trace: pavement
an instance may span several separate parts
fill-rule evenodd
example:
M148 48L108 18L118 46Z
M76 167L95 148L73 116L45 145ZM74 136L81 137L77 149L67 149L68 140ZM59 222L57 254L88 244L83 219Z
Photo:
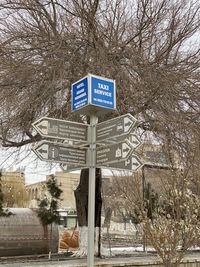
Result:
M1 258L0 259L0 266L5 267L48 267L46 266L55 267L83 267L87 266L87 258L84 258L78 259L70 257L65 257L67 258L60 258L51 260L45 259L28 259L30 260L24 259L17 259L16 262L14 261L11 262L9 259L9 262L5 260L3 262ZM118 257L99 259L101 258L95 258L94 263L95 263L95 267L106 267L117 266L115 267L124 266L146 266L154 264L158 264L161 262L159 258L154 254L154 255L143 254L141 255L136 255L129 257ZM184 259L184 262L191 262L200 263L200 253L198 252L188 254Z

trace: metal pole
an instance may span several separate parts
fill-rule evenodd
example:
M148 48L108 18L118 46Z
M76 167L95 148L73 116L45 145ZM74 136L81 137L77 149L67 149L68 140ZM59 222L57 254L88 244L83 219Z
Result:
M96 158L96 131L97 117L95 114L91 114L90 117L90 130L88 136L88 140L90 145L89 150L89 160L90 164L89 171L89 186L88 207L88 248L87 263L87 267L93 267L94 265L94 232L95 226L94 228L95 216L95 178Z
M142 168L142 192L143 202L143 206L144 208L145 194L145 168L144 170L145 166L145 164ZM143 231L143 250L145 253L146 249L146 239L144 231L144 228Z

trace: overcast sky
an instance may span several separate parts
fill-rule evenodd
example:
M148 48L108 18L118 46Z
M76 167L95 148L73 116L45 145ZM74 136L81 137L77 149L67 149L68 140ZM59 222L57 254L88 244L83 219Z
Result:
M2 169L5 171L13 171L20 170L24 172L25 174L26 182L27 184L34 183L40 181L45 180L46 176L46 175L51 174L56 172L54 171L61 171L59 164L53 164L42 161L31 151L31 147L29 145L29 147L18 149L13 148L11 149L1 149L0 154L0 169Z

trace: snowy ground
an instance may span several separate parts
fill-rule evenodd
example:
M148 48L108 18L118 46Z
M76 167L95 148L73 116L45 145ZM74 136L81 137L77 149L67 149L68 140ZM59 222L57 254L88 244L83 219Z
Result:
M141 227L137 227L137 230L133 223L118 223L111 221L109 229L108 230L105 226L101 228L101 237L102 245L101 252L102 256L107 256L109 257L127 255L142 255L154 253L156 252L155 249L149 246L145 246L141 243L143 242L142 229ZM200 251L200 247L194 247L189 250L192 251ZM60 253L64 253L63 249ZM69 251L75 252L75 250L71 250ZM86 242L87 237L86 235L85 240ZM102 222L103 220L105 218L102 218ZM87 247L87 242L86 245Z

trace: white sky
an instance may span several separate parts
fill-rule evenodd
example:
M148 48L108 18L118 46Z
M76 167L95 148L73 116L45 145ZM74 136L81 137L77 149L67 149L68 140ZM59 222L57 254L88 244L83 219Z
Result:
M25 174L26 182L27 184L34 183L40 181L45 180L46 176L46 175L51 174L56 172L54 171L61 171L59 164L53 164L42 161L31 151L31 147L29 145L29 147L18 149L12 148L8 149L4 149L2 148L0 152L0 167L1 171L2 169L6 171L13 171L20 170L24 172Z

